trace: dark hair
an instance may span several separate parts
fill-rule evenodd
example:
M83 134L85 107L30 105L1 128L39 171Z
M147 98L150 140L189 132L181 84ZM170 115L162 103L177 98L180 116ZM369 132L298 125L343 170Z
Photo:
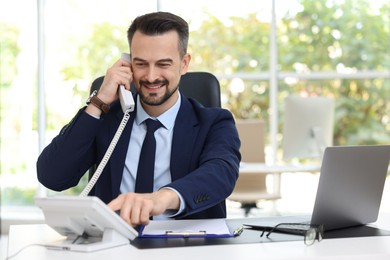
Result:
M138 30L144 34L151 36L158 35L174 30L178 33L179 39L178 43L180 56L183 57L187 52L189 33L188 24L185 20L180 17L170 13L166 12L154 12L137 17L132 23L129 28L127 32L128 42L131 47L132 40L135 33Z

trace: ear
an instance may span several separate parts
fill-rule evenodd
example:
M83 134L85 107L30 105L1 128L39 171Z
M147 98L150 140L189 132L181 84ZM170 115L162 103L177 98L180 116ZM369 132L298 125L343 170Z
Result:
M181 66L180 71L181 75L187 74L185 73L188 71L190 60L191 62L191 55L187 53L187 54L184 55L181 61Z

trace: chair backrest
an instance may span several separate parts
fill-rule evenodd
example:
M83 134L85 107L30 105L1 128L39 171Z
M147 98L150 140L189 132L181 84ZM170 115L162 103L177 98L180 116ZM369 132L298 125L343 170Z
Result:
M241 148L240 150L242 158L242 162L250 162L263 163L265 162L264 141L264 121L260 120L250 119L236 119L236 125L239 135L241 142Z
M213 74L206 72L188 72L182 76L179 85L179 89L182 94L188 98L192 98L196 100L206 107L221 107L221 102L220 85L218 80ZM91 88L91 92L99 89L105 76L101 76L93 81ZM131 84L131 90L134 94L136 92L134 84Z
M245 163L265 163L264 138L264 129L265 125L264 121L256 119L236 119L236 125L241 143L240 153L242 157L243 167L240 171L239 177L232 193L228 198L230 200L240 202L242 207L245 211L245 216L247 216L252 208L256 208L257 203L262 200L273 200L281 198L278 192L270 193L267 188L267 174L263 171L256 171L246 172L242 169L245 168Z

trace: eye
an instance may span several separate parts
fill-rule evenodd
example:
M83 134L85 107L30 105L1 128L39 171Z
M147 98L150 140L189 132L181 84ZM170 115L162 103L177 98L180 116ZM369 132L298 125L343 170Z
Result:
M162 68L166 68L170 66L170 63L159 63L158 66Z
M138 67L142 67L146 66L146 63L144 62L135 62L134 65Z

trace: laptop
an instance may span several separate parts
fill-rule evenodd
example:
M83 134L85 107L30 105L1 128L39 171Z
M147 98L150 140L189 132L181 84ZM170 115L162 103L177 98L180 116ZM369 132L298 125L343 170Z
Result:
M311 218L310 224L323 224L326 231L355 226L368 224L376 221L378 217L383 191L387 174L389 170L390 152L390 145L378 145L376 146L338 146L326 148L323 157L318 187L313 212Z

